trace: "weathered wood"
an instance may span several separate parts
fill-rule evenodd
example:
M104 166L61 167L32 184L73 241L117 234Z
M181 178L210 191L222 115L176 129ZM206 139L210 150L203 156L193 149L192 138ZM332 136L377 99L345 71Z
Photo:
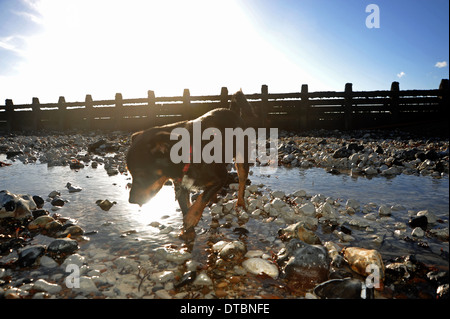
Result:
M392 124L398 122L399 118L399 90L400 92L399 86L399 82L394 81L391 85L390 104L390 110L392 115L391 120Z
M79 120L84 120L85 118L85 121L87 129L91 129L90 130L94 128L94 109L92 96L89 94L87 94L85 98L85 111L83 112L85 116L85 117Z
M124 107L123 98L121 93L116 93L115 96L115 112L114 121L117 129L123 129L124 127L124 122L123 120L125 112Z
M33 115L32 130L38 130L40 127L41 116L41 112L39 98L35 97L32 98L32 103L31 108L32 106Z
M352 108L353 104L353 98L352 83L346 83L345 87L344 108L345 115L344 120L344 126L345 130L349 130L352 129L352 118L353 112Z
M12 99L6 99L5 102L5 108L7 132L10 133L14 130L15 130L14 123L15 123L14 114L14 105Z
M67 113L65 97L64 96L60 96L58 100L58 110L59 110L58 114L59 122L59 126L60 130L66 130L67 128Z
M449 98L449 79L442 79L439 88L439 94L438 96L440 109L442 110L444 118L448 119L449 115L450 115Z
M221 88L220 101L220 106L223 108L228 108L229 104L228 91L227 87L223 87Z
M262 85L261 90L261 95L260 100L261 98L261 104L260 111L259 115L261 119L261 127L270 127L270 125L267 121L268 98L268 86L266 85Z
M183 94L183 101L184 119L186 120L190 120L192 117L192 112L190 102L191 104L190 93L189 89L184 89Z
M391 90L367 91L353 91L351 82L346 84L344 91L338 92L309 92L307 84L302 85L300 92L284 93L269 93L268 86L263 84L260 93L246 93L248 100L256 107L259 118L259 126L286 129L308 130L317 128L340 129L350 129L371 127L394 126L402 123L439 120L448 117L449 109L448 105L449 85L448 79L442 79L439 89L427 90L400 90L398 82L391 83ZM9 132L24 130L49 129L58 128L62 130L79 129L136 130L186 119L191 119L215 108L228 107L231 96L226 87L222 87L219 95L190 96L189 89L185 89L182 96L166 97L156 97L154 91L148 90L147 97L124 99L119 92L114 99L94 101L91 95L86 95L85 101L67 102L64 97L60 97L57 103L40 104L38 98L33 98L32 103L15 105L11 99L5 100L5 105L0 107L0 129Z
M156 112L155 99L155 95L154 91L150 90L148 90L147 95L148 115L148 120L146 125L149 127L151 127L155 125L156 121Z
M299 129L302 130L308 130L310 125L309 121L309 117L310 105L308 91L308 85L304 83L301 87L301 91L299 109L297 115L299 119Z

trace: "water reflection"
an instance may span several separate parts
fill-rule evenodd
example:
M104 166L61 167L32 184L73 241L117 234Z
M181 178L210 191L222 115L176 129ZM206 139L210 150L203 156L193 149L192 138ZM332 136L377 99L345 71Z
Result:
M182 215L179 209L172 186L167 185L149 202L141 207L128 203L128 190L126 186L130 181L130 176L123 175L108 176L101 165L96 169L87 167L78 171L71 170L67 167L49 167L39 164L28 164L14 163L14 165L0 168L0 189L7 189L14 193L25 193L42 196L45 200L51 191L59 189L62 198L69 201L58 212L63 216L75 218L86 231L98 230L87 245L96 245L100 247L112 247L119 252L127 247L136 246L136 250L140 252L167 244L183 245L183 241L177 236L182 225ZM448 223L449 205L449 177L440 179L403 175L390 179L382 177L366 178L356 178L345 175L332 175L319 168L303 169L293 169L279 168L276 173L270 176L258 174L259 170L255 169L250 178L255 185L261 183L273 190L284 190L287 194L303 188L310 195L321 193L328 197L345 200L351 198L356 199L363 205L370 202L389 205L399 204L407 208L402 214L394 217L406 223L408 218L407 210L417 211L427 209ZM249 249L259 249L267 245L267 234L273 234L271 241L275 240L279 225L272 223L264 223L260 220L250 219L245 226L251 235L247 238ZM393 238L391 229L387 229L386 240L382 247L372 247L385 252L386 256L415 252L419 248L412 244ZM197 228L196 250L200 252L211 234L202 233L202 228L210 232L217 231L210 229L210 216L205 213ZM118 202L108 211L103 211L95 204L98 199L107 199ZM372 238L363 238L368 235L363 231L354 230L353 235L358 238L360 244L374 245ZM65 186L69 181L74 185L80 186L84 189L78 193L69 193ZM165 226L169 231L148 225L156 221ZM323 240L337 240L332 234L321 234ZM226 230L228 238L233 238L232 229ZM51 210L51 205L47 202L43 208ZM417 251L424 254L428 252Z
M350 198L357 199L361 204L373 202L379 205L384 204L389 205L400 204L411 210L423 210L428 209L442 218L448 219L449 207L449 181L448 177L438 179L427 176L399 175L393 178L387 178L379 176L371 178L361 177L356 178L345 174L338 175L334 175L327 173L322 168L299 169L294 169L278 168L277 174L269 177L254 174L251 180L255 183L262 183L274 190L280 189L288 193L293 192L299 189L303 189L310 195L320 193L333 198Z

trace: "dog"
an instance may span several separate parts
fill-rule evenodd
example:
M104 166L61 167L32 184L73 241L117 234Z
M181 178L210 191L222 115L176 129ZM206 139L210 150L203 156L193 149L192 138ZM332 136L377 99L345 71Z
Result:
M258 117L254 108L247 100L241 90L232 96L229 108L218 108L208 112L198 118L150 128L146 130L134 133L131 138L132 142L126 157L127 167L132 177L132 181L128 201L141 206L155 196L166 182L171 179L174 184L176 196L183 215L183 228L185 232L192 231L199 221L206 206L215 198L226 182L228 173L227 167L226 161L206 163L202 158L200 163L194 163L191 158L189 163L174 163L170 157L170 150L177 141L171 139L171 132L176 128L184 128L190 133L191 145L193 145L193 128L195 123L200 123L202 131L208 128L218 129L222 134L222 151L225 147L223 136L226 128L240 128L244 129L255 123ZM235 164L239 182L237 206L245 208L244 193L249 170L248 154L244 154L243 161ZM191 205L190 190L204 190ZM232 154L236 157L236 149ZM247 151L247 144L243 150ZM202 140L202 149L205 144Z

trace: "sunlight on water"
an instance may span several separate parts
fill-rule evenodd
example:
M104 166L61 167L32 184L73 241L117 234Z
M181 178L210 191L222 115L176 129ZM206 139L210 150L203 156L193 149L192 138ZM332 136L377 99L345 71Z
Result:
M141 207L138 211L130 214L130 218L146 227L149 224L154 221L160 221L168 216L173 217L180 217L172 215L180 215L181 217L181 212L175 211L179 208L178 203L175 199L174 195L174 191L172 186L164 186L157 195L148 202ZM125 194L127 198L129 194ZM138 207L137 205L134 206Z

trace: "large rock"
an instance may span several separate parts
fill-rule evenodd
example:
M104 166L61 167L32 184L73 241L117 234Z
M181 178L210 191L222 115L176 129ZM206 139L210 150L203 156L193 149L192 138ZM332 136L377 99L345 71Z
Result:
M37 209L37 206L33 199L31 195L19 195L13 194L7 190L2 190L0 193L0 218L11 217L21 219L27 217L31 215L31 211Z
M327 249L325 247L318 245L310 245L298 239L294 238L287 244L285 249L278 258L278 262L282 268L283 276L288 282L289 286L294 289L310 289L322 282L328 280L330 265L330 260Z
M343 255L352 270L363 276L367 276L371 275L373 276L378 275L379 282L381 286L384 279L385 273L385 267L382 258L380 254L377 250L371 249L373 250L357 247L346 247L344 250ZM374 288L380 288L379 286Z

